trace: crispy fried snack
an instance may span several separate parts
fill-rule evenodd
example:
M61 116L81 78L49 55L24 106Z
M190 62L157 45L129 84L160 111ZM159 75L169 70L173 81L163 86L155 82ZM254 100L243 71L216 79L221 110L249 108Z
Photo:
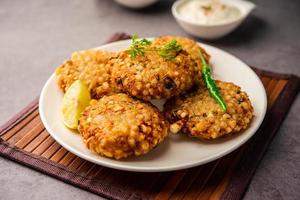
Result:
M164 140L168 133L168 124L167 122L157 108L150 104L132 98L125 94L116 94L109 96L103 96L99 101L93 100L90 106L85 109L79 121L79 131L83 137L85 143L89 149L103 156L118 159L125 158L132 155L139 155L146 154Z
M227 112L224 112L215 100L210 95L206 88L197 88L194 92L171 99L165 104L164 111L165 115L171 124L170 128L171 132L176 133L180 131L194 137L205 139L215 139L230 134L235 133L247 128L250 123L253 116L253 108L247 94L242 91L240 87L231 83L216 81L216 84L220 92L220 93L227 105Z
M210 57L210 55L200 46L193 40L187 38L181 37L175 36L177 37L171 36L164 36L154 39L152 44L156 46L159 46L169 42L174 39L177 41L190 56L196 64L194 69L196 73L196 82L198 85L200 81L201 83L202 72L201 74L202 64L201 62L200 51L203 56L204 56L205 60L209 63Z
M117 53L95 50L86 50L88 51L74 52L70 59L66 61L60 66L56 70L56 74L58 81L58 86L65 92L70 86L73 82L79 79L83 81L88 87L90 91L93 98L98 99L104 95L110 94L114 93L118 91L114 84L112 84L111 79L111 63L117 55Z
M199 83L201 79L201 61L196 54L199 54L199 51L204 51L194 41L184 38L162 37L154 40L143 55L139 55L133 59L127 51L121 52L119 56L115 61L112 68L112 79L116 85L118 85L120 90L127 93L132 96L148 101L152 99L161 99L165 98L167 99L180 94L189 89L196 83ZM172 59L165 59L154 49L158 49L172 40L172 39L176 39L177 43L182 44L183 49ZM206 52L202 54L208 59L209 57Z

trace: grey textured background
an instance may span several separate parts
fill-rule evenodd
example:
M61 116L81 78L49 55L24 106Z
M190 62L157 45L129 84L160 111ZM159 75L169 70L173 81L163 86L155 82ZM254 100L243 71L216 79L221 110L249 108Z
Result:
M151 8L141 11L132 11L118 6L111 0L48 0L18 0L0 0L0 90L1 94L0 103L0 124L5 121L28 103L39 94L44 83L57 66L75 50L98 46L110 35L118 31L125 31L129 33L138 33L142 36L156 36L168 34L188 36L175 22L170 12L172 1L163 0ZM220 40L208 43L228 51L250 64L264 69L300 75L300 1L266 0L256 1L258 7L242 26L232 34ZM300 138L299 134L300 126L299 115L300 101L298 97L257 171L245 197L246 200L285 199L300 199ZM27 200L54 199L99 199L97 196L61 182L0 157L0 199L23 199Z

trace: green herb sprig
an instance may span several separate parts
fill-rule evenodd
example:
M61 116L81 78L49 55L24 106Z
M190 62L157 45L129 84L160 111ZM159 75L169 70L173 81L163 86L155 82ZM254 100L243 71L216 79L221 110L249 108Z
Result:
M139 55L144 55L147 47L150 45L151 45L152 42L146 39L144 39L138 40L138 35L136 34L134 34L131 39L132 44L131 45L129 49L127 51L129 54L131 58L135 58Z
M201 6L202 9L206 11L208 11L212 10L212 6L210 5L205 5Z
M171 60L175 58L182 49L182 46L174 39L171 40L171 41L164 45L160 47L156 48L152 47L154 48L148 47L153 43L145 38L138 40L138 35L136 34L134 34L131 39L131 45L127 51L131 58L135 58L139 55L144 55L146 51L155 51L163 58L167 60Z
M175 39L172 39L171 41L160 48L157 49L158 52L161 57L165 59L170 60L174 59L181 50L182 52L182 46L179 44L178 43Z

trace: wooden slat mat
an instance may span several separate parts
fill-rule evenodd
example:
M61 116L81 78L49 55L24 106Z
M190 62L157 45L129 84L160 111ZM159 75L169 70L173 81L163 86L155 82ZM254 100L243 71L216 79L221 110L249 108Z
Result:
M67 151L57 143L50 136L44 127L41 121L38 110L38 100L34 101L26 108L0 128L0 155L54 177L63 181L110 199L205 199L240 199L243 195L254 173L254 172L290 107L299 90L300 84L300 79L293 75L282 75L255 69L262 81L267 91L268 99L268 109L266 117L262 125L253 138L237 150L226 156L217 160L201 166L179 171L158 173L138 173L121 171L99 166L84 160Z

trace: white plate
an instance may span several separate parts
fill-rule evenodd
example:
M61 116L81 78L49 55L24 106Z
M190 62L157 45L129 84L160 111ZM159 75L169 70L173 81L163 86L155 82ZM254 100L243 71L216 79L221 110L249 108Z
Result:
M97 164L108 167L122 170L148 172L169 171L187 168L207 163L211 161L219 158L233 151L244 143L256 132L263 120L266 110L267 100L265 90L260 80L254 72L244 63L237 58L221 50L211 46L202 44L202 45L211 56L212 64L214 71L215 77L222 80L233 82L241 86L242 90L247 92L252 102L254 109L254 117L249 128L241 133L231 137L214 141L209 141L205 142L190 138L182 134L176 135L170 135L163 143L146 155L140 156L118 161L100 156L88 150L85 146L79 134L71 131L63 125L60 114L60 108L63 96L56 83L56 78L54 74L47 81L41 93L39 103L39 110L42 121L48 131L55 140L65 148L76 155L84 159ZM130 45L130 40L126 41L121 41L109 44L99 47L99 49L114 51L125 49Z

